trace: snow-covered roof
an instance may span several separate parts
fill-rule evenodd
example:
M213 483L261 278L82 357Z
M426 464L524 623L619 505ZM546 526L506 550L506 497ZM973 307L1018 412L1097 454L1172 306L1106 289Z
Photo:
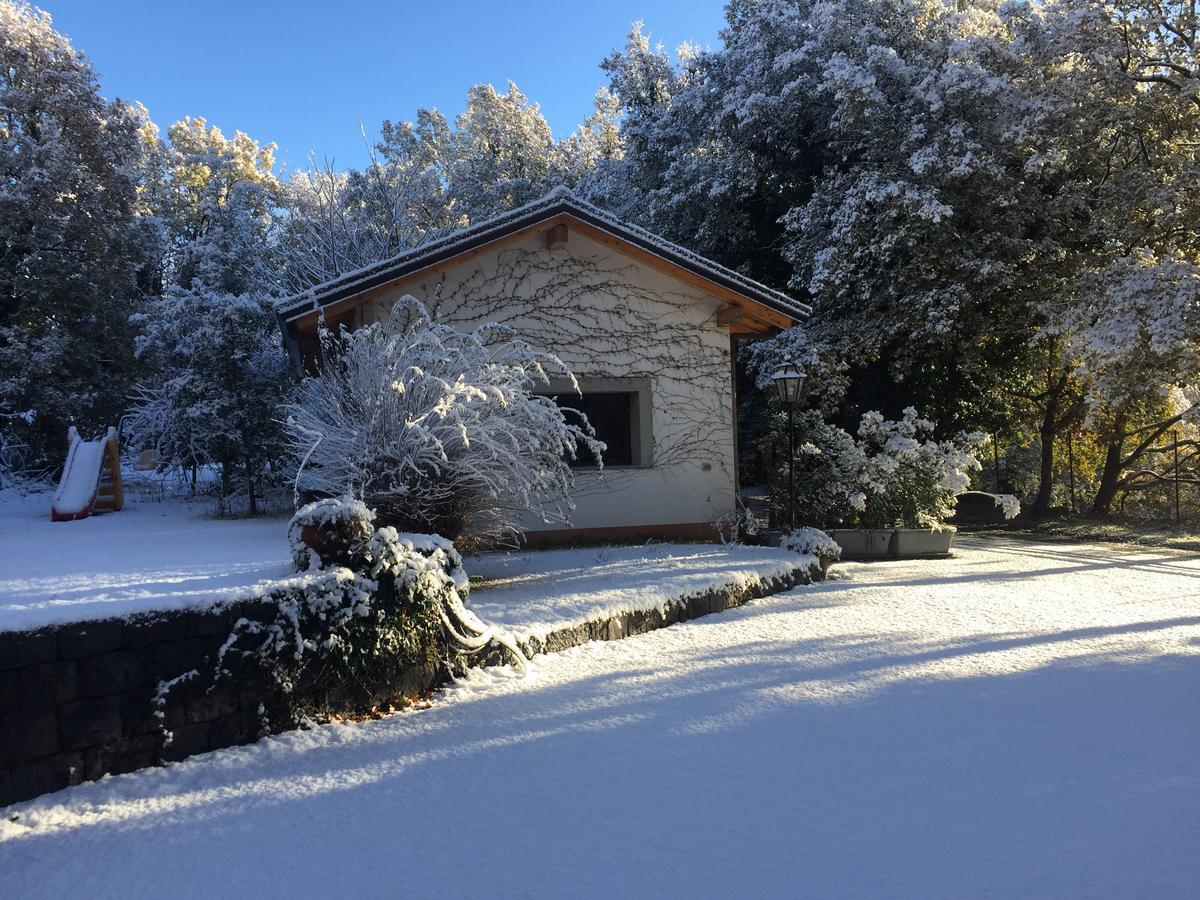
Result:
M616 217L576 196L567 187L557 187L542 198L387 259L350 272L280 301L279 312L281 320L291 321L340 300L349 298L472 249L562 214L568 215L794 320L805 320L811 313L810 307L789 296Z

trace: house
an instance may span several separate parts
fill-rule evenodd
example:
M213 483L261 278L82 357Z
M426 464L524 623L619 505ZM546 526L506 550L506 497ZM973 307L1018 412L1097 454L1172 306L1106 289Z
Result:
M773 334L807 318L810 309L800 302L616 218L559 188L540 200L318 286L283 303L279 316L293 364L313 368L319 355L318 325L355 327L382 317L406 294L423 301L438 319L468 328L495 321L538 348L556 353L577 376L583 396L570 394L566 383L554 383L547 389L564 406L584 412L607 447L603 472L578 470L573 530L530 521L528 536L534 543L573 539L620 539L643 536L712 539L714 521L735 510L737 485L734 359L738 340Z

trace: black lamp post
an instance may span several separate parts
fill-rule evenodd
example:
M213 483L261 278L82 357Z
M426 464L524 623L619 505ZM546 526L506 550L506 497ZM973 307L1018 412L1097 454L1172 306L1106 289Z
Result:
M794 462L795 452L794 413L796 408L802 401L807 380L807 373L796 363L786 363L770 377L777 396L787 409L788 417L788 447L789 481L788 526L790 531L795 529L795 493Z

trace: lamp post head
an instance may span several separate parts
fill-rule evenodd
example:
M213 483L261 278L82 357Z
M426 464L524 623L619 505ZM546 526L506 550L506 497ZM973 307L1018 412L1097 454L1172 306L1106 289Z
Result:
M807 379L807 373L798 365L794 363L786 363L774 372L770 379L779 400L785 404L794 405L798 404L804 396Z

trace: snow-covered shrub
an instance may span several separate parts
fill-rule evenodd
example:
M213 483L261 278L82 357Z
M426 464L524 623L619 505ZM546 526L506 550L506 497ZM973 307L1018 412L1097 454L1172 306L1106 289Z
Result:
M817 558L823 570L841 557L841 547L828 534L818 529L810 527L800 527L782 537L780 543L781 548L805 555L813 556Z
M856 444L864 459L860 494L851 499L859 520L867 527L939 528L953 514L955 497L969 488L971 473L982 468L973 452L987 440L983 434L961 434L951 440L937 441L932 438L933 422L918 416L915 409L907 407L898 421L885 420L877 411L862 415Z
M575 384L573 376L558 358L513 338L508 330L491 324L469 333L435 322L421 302L406 296L384 320L354 331L322 334L326 363L320 375L306 380L296 401L288 406L288 428L301 464L296 486L308 496L353 496L375 509L380 522L411 531L427 531L455 538L470 524L477 530L517 532L517 515L530 510L546 521L565 521L573 505L569 497L575 481L568 462L584 451L599 457L604 445L596 441L585 418L579 425L568 422L552 398L533 393L548 384L551 370Z
M1005 520L1011 520L1016 518L1021 513L1021 504L1016 496L1009 494L991 494L997 508L1001 510Z
M933 440L933 424L910 407L904 410L901 420L891 421L874 411L862 415L856 438L809 410L797 421L796 476L796 518L829 526L880 528L939 528L954 512L954 498L970 486L970 475L981 467L973 452L985 440L981 434L962 434L948 441ZM786 458L776 470L772 490L778 508L786 509L788 472Z
M373 532L375 514L363 502L344 496L318 500L302 506L291 518L288 535L294 561L300 572L332 563L345 564L354 548L366 541Z
M304 546L299 536L304 525L316 526L346 542L337 562L310 558L311 567L246 609L219 651L214 678L230 677L236 660L252 662L266 674L270 691L264 714L283 726L346 711L369 709L397 694L419 690L440 669L460 670L468 656L495 645L505 648L519 669L526 660L509 636L483 624L465 604L470 584L459 553L449 540L435 535L403 534L390 527L370 529L370 511L359 502L336 499L307 505L296 517L290 530L294 548ZM199 676L196 670L160 686L155 699L161 713L175 684Z
M718 539L723 544L735 544L756 538L767 530L769 523L740 502L736 508L716 518L712 523Z

